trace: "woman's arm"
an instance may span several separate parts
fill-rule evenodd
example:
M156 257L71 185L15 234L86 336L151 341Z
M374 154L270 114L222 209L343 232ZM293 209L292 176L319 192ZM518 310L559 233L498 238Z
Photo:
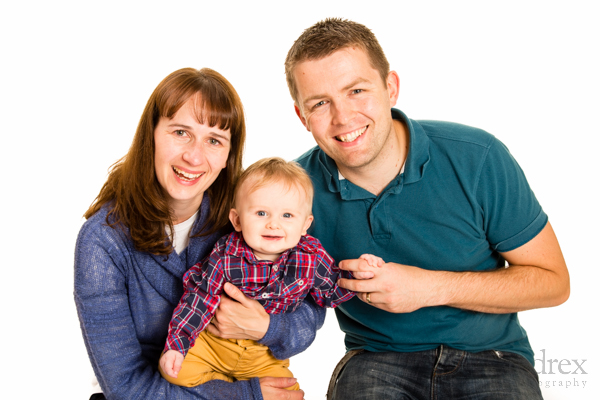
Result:
M230 283L226 283L224 289L228 296L221 296L221 302L213 320L206 328L213 334L224 338L245 339L255 340L269 347L276 358L285 359L302 352L315 340L316 331L322 327L326 313L325 308L318 306L311 297L307 296L297 310L291 313L273 314L268 314L258 301L247 298L240 290Z
M232 399L261 399L259 379L229 383L222 381L212 381L194 388L185 388L172 385L162 378L156 366L144 357L134 324L135 317L130 311L126 264L123 254L124 248L105 230L96 225L95 230L83 228L78 239L75 257L75 299L84 339L93 368L107 399L182 399L180 400L225 398Z

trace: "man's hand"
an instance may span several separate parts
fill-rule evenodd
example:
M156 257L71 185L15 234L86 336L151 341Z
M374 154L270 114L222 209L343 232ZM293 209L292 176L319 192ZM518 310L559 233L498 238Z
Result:
M338 279L339 286L357 292L357 296L364 302L369 294L370 304L383 310L396 313L411 312L423 307L444 305L474 311L489 313L512 313L536 308L556 306L566 301L570 293L570 285L569 274L559 244L549 222L539 234L521 247L500 254L510 265L506 268L499 268L487 271L435 271L394 263L386 263L382 268L371 268L365 260L360 259L340 261L339 265L340 269L350 271L356 279Z
M224 294L222 294L220 304L211 322L206 329L212 334L219 337L229 339L249 339L257 341L263 338L268 329L270 321L270 317L263 307L258 301L248 298L236 287L227 281L224 286Z
M259 379L262 394L264 400L302 400L305 393L301 390L294 391L284 389L293 385L297 382L295 378L285 378L265 377Z
M404 313L411 312L423 307L433 305L433 291L434 285L430 276L433 271L429 271L414 267L395 263L385 263L379 268L372 268L367 260L362 255L360 259L344 260L339 263L340 269L350 271L357 279L339 279L338 284L342 287L357 292L357 297L366 302L366 297L369 293L370 304L385 311L396 313Z
M159 364L163 372L169 376L176 379L181 368L184 357L182 354L175 350L169 350L163 354L160 359Z

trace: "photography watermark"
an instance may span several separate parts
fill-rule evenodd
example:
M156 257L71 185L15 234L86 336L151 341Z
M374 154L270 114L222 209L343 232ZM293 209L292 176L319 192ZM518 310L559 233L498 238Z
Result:
M540 387L549 388L557 387L558 388L584 388L588 382L586 377L587 373L585 364L588 359L561 358L554 358L546 354L546 348L540 351L540 358L535 358L535 369L539 376L539 381Z

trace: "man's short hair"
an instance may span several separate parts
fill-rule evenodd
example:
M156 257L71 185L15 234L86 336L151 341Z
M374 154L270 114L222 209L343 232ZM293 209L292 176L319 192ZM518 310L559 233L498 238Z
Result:
M245 182L251 183L248 193L251 193L256 190L269 184L283 182L288 189L296 188L301 189L305 192L308 211L312 210L313 191L313 187L311 179L304 169L296 161L286 161L279 157L271 157L262 159L254 163L245 170L240 176L235 186L233 202L233 206L236 207L236 202L238 198L240 189Z
M367 53L371 66L378 71L384 83L390 71L389 63L381 47L374 34L364 25L344 19L336 18L329 18L317 23L304 31L291 47L287 55L285 63L285 69L287 84L294 102L298 105L298 92L293 73L297 64L309 60L318 60L328 56L341 49L354 46L359 47Z

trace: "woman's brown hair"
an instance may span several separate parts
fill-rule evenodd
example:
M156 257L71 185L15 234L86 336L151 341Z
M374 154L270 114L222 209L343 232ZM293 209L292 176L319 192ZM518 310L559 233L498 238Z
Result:
M242 156L245 139L245 119L241 101L233 86L221 75L215 71L207 68L199 70L184 68L170 74L155 89L148 101L139 122L132 144L127 154L111 166L108 178L97 197L84 215L88 219L108 203L110 208L106 218L107 224L114 228L118 226L127 228L137 250L163 255L169 255L173 251L172 243L167 239L166 226L173 232L172 211L169 206L166 193L157 180L155 172L155 153L154 130L161 117L172 118L185 102L192 97L199 94L198 121L223 130L230 129L231 145L226 166L206 192L209 196L211 213L198 235L206 235L214 232L227 225L234 184L242 169Z

